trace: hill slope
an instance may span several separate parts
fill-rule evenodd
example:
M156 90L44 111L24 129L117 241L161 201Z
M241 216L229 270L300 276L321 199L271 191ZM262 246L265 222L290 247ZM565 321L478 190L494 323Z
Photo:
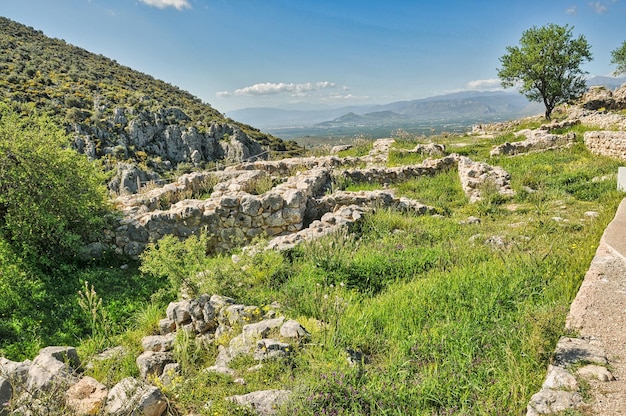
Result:
M134 182L158 178L178 168L184 170L193 165L206 168L207 163L223 159L236 160L256 155L267 150L297 153L299 149L295 143L286 143L247 125L225 118L221 113L188 92L122 65L101 55L94 54L60 40L47 37L40 31L0 17L0 100L32 105L65 126L74 135L74 147L95 159L105 159L108 169L118 169L117 184L111 187L116 190L134 191Z

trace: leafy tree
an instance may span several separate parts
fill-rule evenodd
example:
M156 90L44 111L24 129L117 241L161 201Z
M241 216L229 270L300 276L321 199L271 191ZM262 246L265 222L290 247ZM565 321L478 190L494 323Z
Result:
M559 104L568 102L579 97L585 90L585 72L580 69L581 64L592 59L589 45L583 34L576 38L572 37L572 29L567 26L560 26L552 24L538 28L533 27L523 33L520 42L520 46L510 46L506 48L508 53L500 58L502 66L497 72L504 88L521 84L520 90L529 100L543 102L545 109L545 118L550 120L553 109Z
M0 237L10 243L19 255L41 263L73 258L82 244L100 230L108 207L107 196L103 175L100 169L81 155L69 148L69 137L47 117L34 114L31 107L20 111L0 103Z
M618 48L612 51L611 50L612 59L611 63L617 65L617 67L613 74L617 76L621 74L626 73L626 41L624 41L622 45Z

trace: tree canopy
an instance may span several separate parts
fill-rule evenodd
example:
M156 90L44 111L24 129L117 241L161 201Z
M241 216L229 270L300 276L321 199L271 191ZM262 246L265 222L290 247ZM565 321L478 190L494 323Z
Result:
M617 65L616 71L615 69L614 74L615 76L626 73L626 41L624 41L620 47L615 49L616 50L611 51L612 58L611 63Z
M569 102L579 97L586 90L585 77L586 72L581 69L581 64L592 59L589 45L583 34L574 39L571 27L552 24L541 27L533 27L522 34L519 46L507 46L507 53L500 58L501 67L497 72L504 88L519 85L521 93L525 95L530 101L544 102L546 119L550 120L552 111L557 105Z
M82 244L94 233L101 231L108 201L103 175L100 169L82 155L69 148L69 139L65 132L47 117L35 114L31 107L18 110L0 102L0 237L12 245L21 256L41 259L52 258L73 257Z

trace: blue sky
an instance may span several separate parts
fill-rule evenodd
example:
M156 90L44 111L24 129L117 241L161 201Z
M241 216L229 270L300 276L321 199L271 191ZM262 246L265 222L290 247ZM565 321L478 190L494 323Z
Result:
M574 26L574 35L583 34L591 44L594 60L583 68L593 75L609 75L613 70L610 52L626 41L626 0L429 0L19 0L1 0L0 15L41 30L48 35L114 59L121 63L187 90L222 112L248 107L308 106L372 104L414 99L469 89L485 90L499 88L496 69L507 45L517 45L524 29L551 23Z

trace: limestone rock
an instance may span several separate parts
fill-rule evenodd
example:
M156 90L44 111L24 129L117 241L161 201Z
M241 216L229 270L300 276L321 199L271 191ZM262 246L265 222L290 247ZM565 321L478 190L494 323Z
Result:
M257 342L255 351L254 352L254 359L258 361L262 361L274 358L284 358L290 355L291 351L291 347L289 344L272 339L262 339Z
M555 362L559 365L566 367L580 362L587 363L593 363L601 365L606 365L608 362L606 354L602 348L592 344L586 339L562 337L557 344L555 352Z
M105 404L108 394L107 387L90 377L84 377L77 383L71 386L66 393L66 405L74 414L87 415L97 415Z
M176 338L175 334L171 333L170 334L164 335L147 336L142 339L142 346L145 351L162 352L166 352L172 350Z
M75 348L71 347L47 347L39 351L38 355L33 361L29 369L26 384L26 390L32 393L46 391L55 386L63 386L73 384L76 380L74 373L80 364Z
M281 326L280 331L280 336L283 338L291 339L295 341L301 341L306 339L310 337L310 333L298 322L294 320L288 320Z
M582 377L586 379L595 379L603 382L607 382L615 380L615 378L611 372L605 367L591 364L584 366L577 370L577 374Z
M138 368L142 379L147 379L151 375L158 377L162 375L165 365L174 362L173 355L168 352L162 352L146 351L137 357L136 362Z
M31 364L32 366L32 361L28 360L21 362L15 362L7 359L3 357L0 357L0 376L12 381L20 384L26 381Z
M0 416L7 414L5 410L6 405L9 403L13 395L13 388L9 380L1 376L0 377Z
M162 416L165 412L167 408L167 402L165 396L157 387L148 385L140 381L133 378L124 378L109 391L105 408L105 413L114 416Z
M258 391L242 395L233 396L228 399L243 406L250 406L259 416L268 416L276 414L279 407L288 400L292 392L288 390L266 390L264 391Z
M546 378L542 387L543 389L562 390L570 390L570 391L578 389L578 383L574 375L565 369L561 367L557 366L549 365Z
M626 131L590 131L584 133L584 142L588 149L594 154L606 156L622 160L626 160Z
M265 338L269 335L272 330L276 330L282 326L284 321L284 317L274 318L276 319L263 320L257 323L252 324L244 325L242 329L242 333L245 340L256 340L261 338Z
M573 392L558 390L542 389L541 391L533 395L527 408L527 416L535 416L545 414L550 414L559 412L574 408L580 405L583 401L581 395L577 392Z

